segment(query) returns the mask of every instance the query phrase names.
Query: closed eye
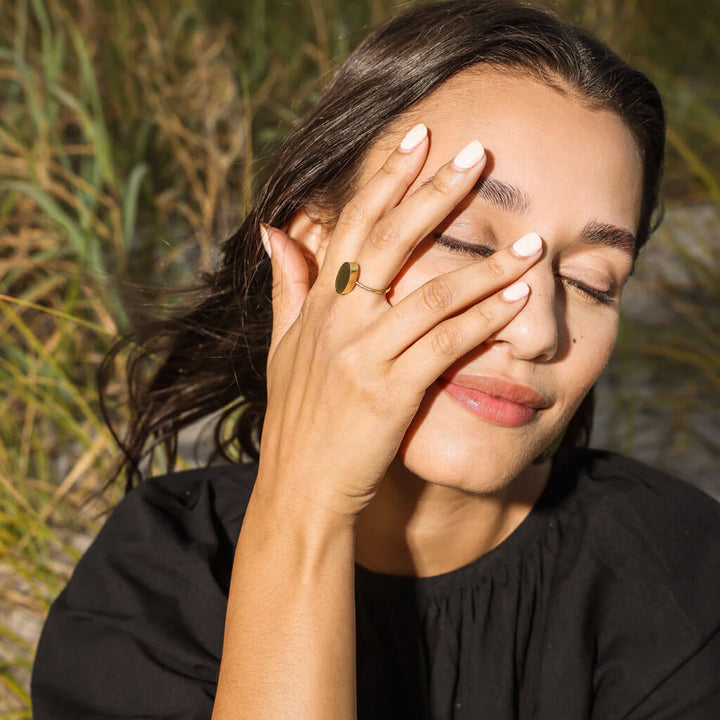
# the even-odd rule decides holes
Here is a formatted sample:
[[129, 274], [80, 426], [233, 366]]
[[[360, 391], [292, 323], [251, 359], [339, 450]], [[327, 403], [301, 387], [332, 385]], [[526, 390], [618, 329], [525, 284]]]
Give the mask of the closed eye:
[[557, 279], [594, 301], [604, 305], [612, 306], [617, 302], [610, 291], [602, 291], [587, 285], [581, 282], [568, 277], [558, 275]]
[[[495, 250], [485, 245], [480, 244], [463, 242], [449, 235], [439, 234], [430, 236], [436, 244], [446, 248], [452, 252], [467, 256], [484, 258], [493, 255]], [[573, 278], [557, 275], [557, 280], [570, 287], [592, 301], [607, 306], [615, 305], [616, 301], [612, 291], [599, 290]]]
[[450, 250], [457, 253], [473, 257], [488, 257], [494, 254], [495, 250], [487, 246], [479, 244], [462, 242], [449, 235], [440, 234], [438, 235], [431, 235], [432, 240], [437, 244]]

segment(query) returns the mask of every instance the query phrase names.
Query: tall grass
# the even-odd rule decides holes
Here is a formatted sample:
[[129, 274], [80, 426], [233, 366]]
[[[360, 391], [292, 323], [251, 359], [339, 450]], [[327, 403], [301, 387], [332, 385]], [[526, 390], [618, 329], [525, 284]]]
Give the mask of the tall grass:
[[[133, 304], [151, 302], [156, 288], [187, 280], [189, 266], [211, 264], [212, 240], [238, 218], [249, 189], [252, 148], [248, 104], [230, 69], [227, 27], [207, 28], [196, 10], [117, 2], [111, 12], [98, 12], [93, 3], [21, 2], [1, 6], [0, 83], [0, 378], [3, 393], [0, 420], [0, 555], [4, 559], [0, 582], [2, 653], [3, 710], [29, 716], [27, 687], [38, 622], [68, 576], [80, 550], [73, 540], [94, 534], [102, 511], [117, 499], [116, 493], [95, 494], [111, 474], [115, 452], [93, 392], [95, 367], [119, 331], [127, 329]], [[143, 297], [131, 297], [129, 280], [146, 289]]]
[[[85, 0], [19, 0], [0, 3], [0, 386], [0, 558], [0, 717], [29, 717], [28, 678], [40, 623], [85, 546], [118, 496], [116, 491], [97, 492], [111, 475], [116, 457], [114, 443], [102, 420], [94, 388], [94, 374], [101, 357], [138, 312], [154, 303], [161, 292], [189, 281], [195, 270], [212, 266], [215, 242], [236, 225], [251, 194], [256, 155], [282, 135], [316, 91], [316, 77], [330, 73], [335, 57], [347, 52], [350, 30], [341, 6], [309, 0], [288, 10], [284, 3], [236, 3], [233, 17], [211, 3], [117, 0], [99, 4]], [[385, 11], [376, 2], [354, 14], [355, 24], [381, 19]], [[119, 424], [124, 420], [120, 382], [110, 391], [111, 411]]]
[[[117, 461], [113, 441], [101, 418], [94, 386], [94, 370], [114, 339], [158, 299], [173, 302], [167, 291], [190, 280], [195, 270], [212, 267], [216, 243], [237, 224], [252, 193], [253, 177], [264, 155], [319, 92], [320, 83], [371, 25], [383, 20], [394, 9], [379, 1], [303, 0], [292, 5], [278, 0], [250, 0], [240, 3], [218, 0], [107, 0], [0, 0], [0, 451], [0, 718], [29, 718], [28, 679], [38, 631], [46, 611], [119, 493], [111, 488], [99, 493]], [[707, 61], [704, 43], [690, 84], [645, 37], [635, 31], [674, 13], [672, 1], [629, 3], [567, 0], [559, 4], [641, 61], [668, 93], [672, 115], [670, 189], [676, 198], [718, 203], [718, 96], [701, 71]], [[720, 306], [717, 255], [697, 257], [671, 233], [663, 243], [687, 269], [690, 280], [654, 274], [643, 281], [655, 298], [664, 297], [682, 320], [680, 333], [674, 325], [645, 327], [631, 317], [620, 341], [621, 385], [636, 372], [686, 373], [694, 384], [690, 404], [685, 393], [674, 400], [702, 414], [719, 386], [720, 323], [706, 308]], [[121, 381], [110, 388], [110, 410], [116, 422], [124, 422]], [[628, 351], [625, 336], [641, 337], [639, 349]]]

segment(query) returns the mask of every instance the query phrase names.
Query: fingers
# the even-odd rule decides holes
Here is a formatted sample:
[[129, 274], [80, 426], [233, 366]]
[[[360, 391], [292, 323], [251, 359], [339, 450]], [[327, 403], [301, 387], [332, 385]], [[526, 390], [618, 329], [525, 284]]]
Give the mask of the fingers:
[[323, 263], [326, 279], [330, 285], [334, 282], [334, 275], [341, 264], [347, 261], [354, 261], [366, 240], [368, 234], [376, 222], [390, 209], [397, 205], [418, 174], [426, 157], [428, 148], [427, 129], [424, 124], [418, 124], [411, 129], [381, 167], [367, 183], [345, 206], [339, 217]]
[[[521, 306], [511, 310], [512, 302], [523, 300], [527, 294], [527, 285], [523, 283], [511, 284], [522, 276], [542, 255], [542, 240], [537, 234], [532, 233], [489, 257], [435, 277], [424, 283], [378, 317], [373, 335], [373, 342], [386, 349], [390, 357], [396, 358], [442, 323], [473, 305], [486, 305], [483, 301], [493, 294], [498, 295], [490, 304], [502, 303], [498, 309], [492, 311], [479, 308], [476, 312], [481, 318], [484, 311], [501, 321], [507, 322]], [[500, 328], [488, 323], [487, 335], [481, 338], [482, 330], [479, 326], [480, 335], [475, 331], [472, 336], [482, 342]], [[452, 327], [452, 323], [439, 332], [440, 336]]]
[[442, 166], [433, 177], [399, 205], [388, 212], [374, 225], [356, 261], [362, 269], [366, 280], [360, 280], [376, 287], [386, 287], [390, 285], [418, 243], [437, 227], [465, 197], [478, 180], [486, 161], [483, 146], [477, 141], [473, 141], [460, 151], [452, 161]]
[[307, 264], [302, 252], [293, 240], [280, 230], [263, 224], [261, 228], [263, 243], [271, 259], [273, 279], [272, 291], [273, 323], [268, 363], [272, 358], [277, 346], [297, 318], [309, 290], [309, 276]]
[[474, 305], [457, 315], [440, 323], [419, 339], [394, 362], [393, 373], [398, 373], [399, 378], [412, 378], [418, 389], [426, 389], [457, 360], [478, 347], [511, 321], [524, 306], [529, 296], [530, 288], [525, 282], [519, 281], [494, 294], [482, 302]]

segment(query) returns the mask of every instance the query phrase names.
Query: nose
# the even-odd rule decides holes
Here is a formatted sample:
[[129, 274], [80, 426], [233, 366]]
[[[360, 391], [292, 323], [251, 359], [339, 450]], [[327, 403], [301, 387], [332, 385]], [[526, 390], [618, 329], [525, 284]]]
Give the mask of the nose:
[[495, 335], [495, 341], [510, 344], [513, 356], [518, 359], [546, 362], [553, 359], [558, 352], [563, 312], [563, 297], [557, 290], [553, 270], [548, 260], [543, 259], [526, 273], [523, 278], [530, 286], [531, 292], [526, 304], [513, 320]]

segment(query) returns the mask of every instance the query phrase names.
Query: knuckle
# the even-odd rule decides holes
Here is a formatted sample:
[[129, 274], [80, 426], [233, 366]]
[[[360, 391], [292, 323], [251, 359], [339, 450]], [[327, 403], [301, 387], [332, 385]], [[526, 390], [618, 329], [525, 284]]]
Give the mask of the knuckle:
[[395, 154], [391, 154], [385, 163], [380, 167], [379, 173], [390, 178], [394, 178], [401, 174], [402, 165], [398, 162], [399, 158]]
[[452, 193], [454, 187], [453, 184], [440, 174], [435, 174], [427, 186], [430, 192], [434, 195], [442, 197], [445, 197]]
[[[304, 325], [308, 324], [312, 325], [313, 329], [317, 329], [318, 324], [317, 320], [322, 310], [321, 300], [316, 293], [311, 290], [300, 309], [299, 317]], [[324, 327], [320, 323], [320, 330], [324, 332]]]
[[368, 374], [363, 377], [355, 377], [356, 386], [354, 393], [360, 403], [365, 407], [375, 412], [386, 413], [391, 407], [388, 403], [387, 392], [385, 392], [385, 385], [376, 378], [372, 377]]
[[497, 279], [504, 279], [506, 274], [504, 266], [495, 255], [491, 255], [483, 260], [483, 266], [489, 275]]
[[430, 281], [423, 285], [420, 291], [419, 302], [420, 308], [430, 313], [446, 310], [452, 306], [454, 298], [454, 293], [452, 288], [447, 282], [435, 279]]
[[371, 249], [382, 252], [389, 250], [397, 246], [400, 241], [402, 233], [400, 227], [395, 223], [385, 223], [376, 227], [370, 235], [369, 242]]
[[446, 356], [455, 354], [462, 348], [464, 341], [464, 335], [461, 329], [455, 324], [446, 324], [438, 328], [431, 337], [431, 350], [438, 356]]
[[354, 197], [346, 204], [341, 213], [339, 220], [342, 225], [353, 227], [362, 224], [366, 219], [368, 215], [368, 209], [366, 204], [360, 197]]
[[307, 315], [314, 318], [312, 325], [311, 340], [315, 347], [319, 350], [329, 351], [330, 356], [334, 355], [335, 348], [339, 332], [342, 326], [341, 321], [333, 307], [322, 309], [318, 300], [315, 300], [307, 304]]
[[323, 363], [316, 363], [323, 375], [324, 382], [333, 387], [338, 388], [343, 388], [345, 393], [347, 393], [348, 384], [353, 382], [354, 374], [353, 370], [355, 361], [353, 354], [346, 346], [342, 348], [334, 348], [334, 352], [327, 352], [327, 347], [322, 354]]
[[334, 356], [329, 360], [330, 372], [332, 385], [336, 390], [341, 388], [344, 398], [353, 402], [357, 406], [371, 407], [376, 405], [380, 402], [382, 395], [378, 382], [377, 373], [373, 372], [368, 362], [367, 355], [367, 348], [351, 341], [338, 350]]
[[476, 321], [491, 326], [495, 323], [495, 315], [486, 305], [477, 305], [472, 308], [473, 318]]
[[358, 354], [353, 343], [347, 343], [334, 354], [332, 362], [333, 366], [343, 375], [350, 377], [355, 377], [355, 371], [358, 365]]

